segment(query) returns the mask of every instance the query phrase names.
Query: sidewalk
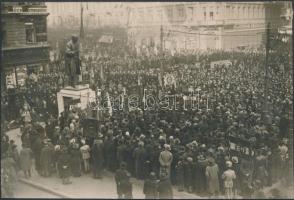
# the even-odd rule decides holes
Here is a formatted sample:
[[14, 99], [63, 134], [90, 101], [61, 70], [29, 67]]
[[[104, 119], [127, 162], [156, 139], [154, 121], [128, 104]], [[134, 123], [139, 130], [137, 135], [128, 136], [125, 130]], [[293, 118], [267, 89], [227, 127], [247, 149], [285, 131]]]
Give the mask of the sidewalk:
[[[116, 186], [113, 174], [105, 170], [103, 174], [103, 179], [93, 179], [91, 174], [84, 174], [80, 177], [71, 177], [72, 184], [67, 185], [63, 185], [61, 179], [54, 174], [50, 177], [46, 178], [38, 175], [33, 166], [31, 179], [25, 179], [22, 172], [19, 173], [19, 177], [23, 183], [28, 184], [39, 189], [43, 190], [47, 190], [47, 192], [63, 197], [72, 198], [117, 198]], [[133, 184], [133, 198], [145, 198], [143, 191], [143, 181], [138, 180], [134, 178], [130, 178]], [[200, 199], [201, 197], [191, 194], [184, 192], [178, 192], [176, 187], [173, 188], [174, 194], [174, 198], [183, 199]], [[20, 129], [13, 129], [8, 132], [9, 138], [14, 139], [19, 151], [21, 148], [20, 134], [19, 136]]]
[[[113, 174], [104, 170], [103, 179], [93, 179], [91, 174], [85, 174], [80, 177], [71, 177], [72, 184], [67, 185], [63, 185], [60, 178], [58, 178], [55, 173], [52, 177], [47, 178], [39, 176], [35, 170], [33, 170], [31, 179], [25, 179], [22, 173], [19, 174], [21, 181], [34, 187], [36, 187], [42, 190], [47, 190], [47, 192], [57, 195], [61, 197], [70, 198], [117, 198], [116, 187]], [[133, 185], [133, 198], [145, 198], [143, 191], [143, 181], [131, 178]], [[200, 197], [195, 195], [184, 192], [178, 192], [176, 188], [173, 188], [174, 194], [174, 198], [181, 199], [200, 199]]]

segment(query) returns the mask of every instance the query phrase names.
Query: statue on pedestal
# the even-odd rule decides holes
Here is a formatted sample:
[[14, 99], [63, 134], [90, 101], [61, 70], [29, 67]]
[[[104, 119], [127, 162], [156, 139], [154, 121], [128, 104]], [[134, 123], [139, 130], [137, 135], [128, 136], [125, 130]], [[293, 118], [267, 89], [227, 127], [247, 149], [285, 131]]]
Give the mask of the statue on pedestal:
[[71, 38], [71, 40], [67, 43], [65, 53], [65, 70], [68, 77], [68, 81], [70, 86], [74, 87], [77, 85], [78, 79], [78, 75], [82, 74], [81, 73], [80, 66], [81, 64], [79, 52], [79, 47], [78, 36], [74, 35], [72, 35]]

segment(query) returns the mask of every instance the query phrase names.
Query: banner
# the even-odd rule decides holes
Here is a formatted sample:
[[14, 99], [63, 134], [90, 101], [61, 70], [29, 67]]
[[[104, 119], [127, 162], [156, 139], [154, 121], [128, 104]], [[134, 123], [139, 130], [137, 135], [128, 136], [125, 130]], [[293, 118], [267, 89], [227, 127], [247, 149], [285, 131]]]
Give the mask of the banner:
[[231, 136], [229, 136], [229, 148], [231, 153], [233, 154], [237, 154], [239, 156], [249, 157], [253, 157], [255, 154], [255, 152], [253, 148], [252, 149], [252, 144], [247, 140], [242, 139]]
[[25, 85], [25, 81], [27, 77], [27, 69], [25, 65], [21, 66], [17, 66], [16, 70], [17, 82], [19, 86], [23, 86]]
[[7, 72], [6, 79], [6, 85], [7, 89], [12, 89], [16, 87], [16, 78], [15, 74], [13, 70], [11, 70], [11, 72], [10, 70], [8, 74]]

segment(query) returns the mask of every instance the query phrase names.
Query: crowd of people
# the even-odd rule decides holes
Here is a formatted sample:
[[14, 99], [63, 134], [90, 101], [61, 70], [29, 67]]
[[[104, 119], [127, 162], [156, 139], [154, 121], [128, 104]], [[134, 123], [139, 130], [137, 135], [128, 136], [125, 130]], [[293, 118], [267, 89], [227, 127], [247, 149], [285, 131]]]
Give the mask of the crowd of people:
[[[104, 58], [93, 56], [84, 57], [82, 61], [85, 71], [83, 79], [89, 81], [91, 88], [96, 91], [101, 88], [102, 96], [108, 94], [114, 96], [123, 94], [124, 98], [136, 94], [142, 102], [144, 98], [144, 89], [148, 89], [157, 98], [166, 95], [178, 95], [182, 98], [193, 91], [197, 97], [197, 90], [201, 100], [207, 100], [204, 107], [193, 109], [183, 107], [184, 101], [180, 101], [179, 109], [144, 109], [144, 105], [139, 104], [135, 110], [124, 109], [104, 114], [103, 118], [96, 122], [99, 126], [96, 132], [90, 135], [84, 131], [83, 123], [88, 114], [78, 108], [68, 109], [58, 116], [56, 92], [64, 86], [64, 77], [61, 72], [57, 74], [33, 75], [27, 80], [27, 89], [22, 99], [25, 105], [20, 112], [22, 121], [21, 131], [22, 149], [18, 155], [16, 146], [8, 135], [3, 135], [1, 145], [2, 159], [1, 180], [12, 183], [8, 179], [16, 180], [16, 172], [21, 169], [27, 178], [31, 177], [32, 158], [35, 158], [35, 168], [41, 176], [48, 177], [58, 174], [64, 184], [71, 184], [70, 176], [78, 177], [91, 172], [94, 178], [102, 178], [105, 169], [115, 173], [118, 198], [132, 198], [132, 189], [131, 176], [144, 181], [143, 192], [147, 198], [173, 198], [173, 185], [180, 191], [184, 191], [202, 196], [216, 197], [222, 195], [228, 198], [240, 196], [247, 198], [256, 197], [265, 197], [261, 190], [281, 180], [288, 181], [289, 167], [293, 155], [290, 150], [289, 135], [291, 123], [288, 112], [292, 105], [292, 79], [289, 64], [272, 58], [273, 65], [270, 69], [271, 79], [267, 97], [264, 92], [264, 55], [259, 52], [232, 52], [214, 51], [209, 53], [164, 55], [166, 56], [131, 56]], [[241, 139], [241, 146], [246, 144], [255, 153], [249, 155], [233, 150], [229, 140], [230, 136]], [[228, 65], [221, 64], [211, 67], [210, 62], [220, 60], [228, 60], [232, 63]], [[171, 73], [175, 80], [165, 85], [164, 77]], [[7, 196], [11, 196], [12, 184], [4, 184]], [[266, 98], [268, 103], [268, 112], [264, 113], [264, 104]], [[275, 197], [282, 195], [275, 190]], [[41, 121], [45, 122], [42, 128]]]

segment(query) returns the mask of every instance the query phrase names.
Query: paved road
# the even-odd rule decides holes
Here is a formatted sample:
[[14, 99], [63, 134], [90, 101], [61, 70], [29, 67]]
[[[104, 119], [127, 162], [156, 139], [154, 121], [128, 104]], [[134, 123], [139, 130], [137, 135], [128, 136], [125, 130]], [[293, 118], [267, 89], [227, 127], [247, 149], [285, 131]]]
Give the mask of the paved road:
[[[45, 178], [38, 175], [33, 166], [32, 168], [32, 176], [30, 179], [30, 181], [48, 188], [57, 192], [61, 192], [66, 195], [70, 197], [77, 198], [117, 198], [116, 190], [116, 186], [113, 174], [106, 171], [103, 174], [103, 179], [93, 179], [90, 174], [84, 174], [80, 177], [77, 178], [71, 177], [72, 184], [68, 185], [63, 185], [60, 178], [58, 178], [56, 174], [53, 174], [52, 177]], [[144, 198], [143, 189], [143, 182], [132, 178], [131, 180], [133, 184], [133, 198]], [[10, 139], [13, 139], [19, 150], [21, 149], [21, 142], [19, 133], [20, 129], [15, 129], [8, 132], [7, 135], [9, 135]], [[178, 192], [176, 188], [174, 188], [174, 197], [182, 199], [196, 199], [201, 198], [193, 194], [189, 194], [184, 192]], [[32, 198], [33, 197], [38, 198], [39, 193], [34, 194], [33, 190], [30, 194]], [[24, 179], [24, 174], [21, 172], [19, 172], [19, 177]], [[20, 186], [17, 190], [19, 189], [23, 191]]]
[[16, 198], [50, 198], [61, 198], [59, 197], [54, 195], [50, 193], [48, 193], [42, 190], [40, 190], [36, 188], [21, 182], [17, 182], [14, 194], [15, 199]]

